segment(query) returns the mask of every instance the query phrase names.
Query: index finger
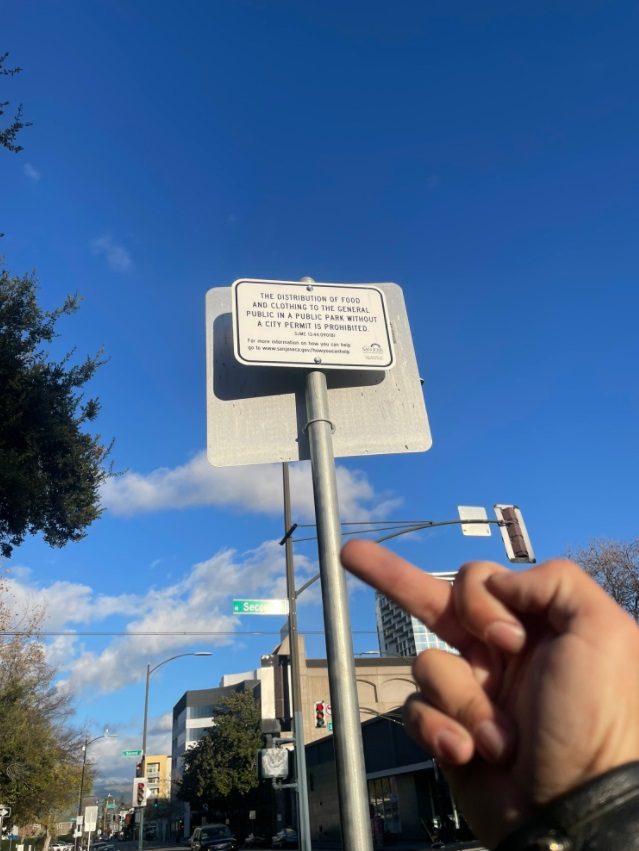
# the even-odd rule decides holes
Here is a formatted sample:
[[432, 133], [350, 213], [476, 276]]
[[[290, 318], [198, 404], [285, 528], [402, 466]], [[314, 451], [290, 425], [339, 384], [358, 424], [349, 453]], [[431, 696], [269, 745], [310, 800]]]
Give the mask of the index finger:
[[403, 609], [416, 617], [445, 641], [455, 647], [460, 648], [465, 644], [469, 636], [458, 620], [455, 610], [452, 587], [447, 582], [426, 573], [385, 548], [367, 540], [351, 540], [342, 548], [341, 555], [342, 565], [352, 573], [390, 598]]
[[525, 633], [518, 620], [504, 603], [489, 591], [487, 580], [496, 573], [509, 571], [493, 562], [474, 562], [464, 565], [457, 576], [454, 589], [445, 581], [423, 571], [386, 549], [366, 540], [352, 540], [342, 549], [342, 562], [348, 570], [389, 597], [403, 609], [416, 617], [445, 641], [463, 653], [472, 645], [475, 637], [509, 652], [519, 652], [525, 640]]

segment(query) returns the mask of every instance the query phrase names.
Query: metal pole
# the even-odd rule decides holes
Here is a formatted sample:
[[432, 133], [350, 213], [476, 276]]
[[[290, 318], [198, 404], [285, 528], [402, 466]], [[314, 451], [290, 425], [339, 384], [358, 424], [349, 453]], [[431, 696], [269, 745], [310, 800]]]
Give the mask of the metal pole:
[[[303, 719], [301, 694], [296, 605], [294, 578], [293, 546], [290, 534], [286, 539], [285, 544], [287, 591], [289, 610], [288, 616], [293, 706], [293, 717], [294, 749], [296, 772], [300, 851], [311, 851], [310, 819], [309, 812]], [[284, 534], [291, 528], [291, 514], [289, 469], [288, 462], [282, 464], [283, 472], [284, 518]]]
[[314, 371], [307, 374], [306, 391], [307, 430], [309, 438], [318, 541], [318, 545], [332, 714], [343, 849], [347, 851], [372, 851], [368, 793], [366, 780], [346, 582], [339, 556], [341, 534], [326, 378], [322, 372]]
[[[147, 662], [145, 695], [143, 724], [142, 753], [143, 777], [146, 777], [147, 739], [148, 713], [149, 687], [151, 675], [164, 665], [174, 660], [188, 656], [212, 656], [211, 652], [207, 651], [194, 651], [175, 655], [163, 661], [151, 668], [150, 663]], [[139, 810], [139, 815], [138, 826], [139, 830], [138, 845], [139, 851], [142, 851], [144, 839], [144, 811], [146, 807], [146, 800], [144, 804]]]
[[[79, 829], [79, 825], [82, 815], [82, 804], [84, 783], [87, 751], [88, 746], [88, 742], [85, 738], [85, 742], [83, 746], [83, 758], [81, 774], [80, 789], [76, 825], [74, 833], [77, 833]], [[78, 836], [74, 836], [74, 849], [77, 851], [78, 843]]]
[[[143, 723], [142, 754], [142, 763], [143, 769], [142, 776], [145, 777], [146, 765], [147, 732], [148, 720], [148, 707], [149, 693], [150, 671], [150, 664], [147, 662], [145, 697]], [[143, 851], [144, 833], [144, 812], [146, 804], [144, 804], [139, 811], [140, 816], [138, 824], [139, 833], [138, 842], [138, 847], [139, 851]]]

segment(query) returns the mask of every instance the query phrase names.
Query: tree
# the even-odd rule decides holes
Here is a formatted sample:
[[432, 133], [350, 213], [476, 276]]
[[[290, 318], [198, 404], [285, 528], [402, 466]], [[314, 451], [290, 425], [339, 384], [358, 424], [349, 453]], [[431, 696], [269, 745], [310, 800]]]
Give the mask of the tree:
[[592, 577], [598, 582], [611, 597], [637, 621], [639, 621], [639, 537], [626, 542], [603, 539], [594, 540], [584, 548], [568, 552], [567, 557], [575, 561]]
[[47, 544], [58, 547], [85, 537], [87, 527], [103, 513], [98, 500], [100, 485], [112, 472], [103, 465], [112, 445], [102, 446], [99, 435], [93, 436], [84, 430], [86, 423], [95, 420], [100, 408], [97, 398], [84, 401], [82, 390], [102, 364], [101, 353], [72, 366], [73, 350], [56, 362], [45, 347], [60, 335], [54, 330], [59, 317], [77, 312], [81, 300], [77, 294], [67, 297], [62, 307], [46, 312], [38, 305], [36, 276], [12, 277], [7, 270], [0, 269], [0, 462], [0, 556], [8, 557], [28, 534], [42, 533]]
[[184, 754], [184, 771], [178, 796], [196, 809], [208, 808], [209, 812], [214, 810], [229, 811], [237, 809], [248, 794], [259, 785], [255, 769], [256, 752], [262, 745], [260, 708], [252, 692], [246, 691], [232, 694], [221, 699], [214, 720], [214, 726], [196, 745]]
[[0, 800], [12, 809], [12, 820], [21, 825], [36, 822], [45, 826], [48, 834], [58, 813], [74, 803], [79, 785], [82, 758], [80, 733], [67, 725], [71, 710], [69, 693], [54, 683], [55, 670], [48, 665], [38, 633], [44, 614], [42, 609], [34, 608], [26, 612], [17, 621], [10, 605], [6, 582], [0, 582], [0, 624], [4, 627], [0, 639], [0, 789]]
[[[19, 132], [26, 127], [31, 126], [31, 122], [25, 122], [22, 118], [22, 103], [18, 107], [12, 123], [5, 128], [0, 127], [0, 145], [15, 153], [19, 153], [24, 148], [17, 144], [16, 141]], [[4, 67], [4, 63], [10, 54], [6, 53], [0, 56], [0, 76], [13, 76], [21, 72], [22, 69], [18, 67], [10, 69]], [[0, 102], [0, 118], [4, 115], [6, 107], [9, 106], [9, 101]]]

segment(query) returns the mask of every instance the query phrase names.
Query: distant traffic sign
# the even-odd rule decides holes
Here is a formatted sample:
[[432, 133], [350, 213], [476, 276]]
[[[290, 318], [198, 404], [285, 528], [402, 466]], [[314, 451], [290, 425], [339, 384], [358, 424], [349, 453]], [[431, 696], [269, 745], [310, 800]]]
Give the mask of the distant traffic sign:
[[269, 615], [287, 615], [289, 610], [288, 599], [237, 600], [233, 599], [233, 614], [240, 614]]
[[0, 819], [2, 819], [11, 815], [11, 807], [0, 805]]
[[131, 750], [127, 750], [122, 752], [122, 756], [124, 757], [137, 756], [142, 756], [143, 752], [142, 749], [133, 749]]

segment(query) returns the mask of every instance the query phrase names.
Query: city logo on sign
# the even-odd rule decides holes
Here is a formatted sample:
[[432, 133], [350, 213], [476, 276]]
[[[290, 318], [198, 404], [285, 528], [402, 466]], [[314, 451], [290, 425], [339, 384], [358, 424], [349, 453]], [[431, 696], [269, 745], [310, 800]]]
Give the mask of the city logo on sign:
[[362, 350], [367, 360], [382, 360], [384, 357], [384, 350], [382, 346], [377, 343], [374, 343], [369, 346], [363, 346]]

